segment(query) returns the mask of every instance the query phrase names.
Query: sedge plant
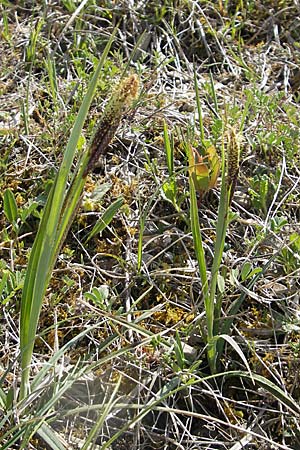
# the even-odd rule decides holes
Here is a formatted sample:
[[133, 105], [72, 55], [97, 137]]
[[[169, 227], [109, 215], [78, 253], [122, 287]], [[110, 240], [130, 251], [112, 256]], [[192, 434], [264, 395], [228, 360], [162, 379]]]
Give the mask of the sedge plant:
[[115, 34], [113, 33], [104, 51], [92, 78], [72, 130], [60, 167], [48, 196], [39, 227], [30, 255], [21, 301], [20, 332], [21, 367], [22, 371], [20, 391], [20, 400], [24, 399], [30, 391], [30, 368], [39, 317], [44, 297], [57, 257], [66, 235], [72, 223], [78, 207], [87, 176], [94, 166], [100, 155], [104, 154], [118, 127], [125, 110], [130, 106], [138, 91], [138, 79], [136, 75], [131, 75], [123, 79], [112, 95], [102, 116], [95, 132], [87, 149], [81, 153], [74, 171], [72, 168], [74, 159], [77, 154], [77, 146], [86, 117], [97, 86], [97, 82], [106, 59]]
[[[222, 292], [218, 292], [218, 278], [224, 249], [226, 233], [230, 220], [230, 208], [237, 180], [239, 165], [239, 155], [240, 149], [238, 136], [234, 129], [224, 125], [221, 154], [221, 164], [214, 146], [203, 147], [200, 151], [196, 150], [186, 138], [185, 146], [189, 161], [190, 210], [191, 228], [202, 286], [202, 290], [206, 315], [207, 341], [207, 357], [211, 372], [216, 374], [219, 356], [217, 343], [220, 338], [224, 339], [230, 343], [245, 361], [243, 354], [229, 335], [219, 334], [222, 300]], [[216, 229], [216, 235], [211, 273], [209, 279], [207, 265], [201, 233], [197, 196], [197, 191], [201, 199], [205, 193], [216, 185], [219, 172], [221, 170], [221, 188]], [[196, 80], [195, 80], [197, 103], [200, 122], [201, 136], [203, 140], [203, 132], [201, 108]], [[225, 136], [227, 136], [225, 145]]]

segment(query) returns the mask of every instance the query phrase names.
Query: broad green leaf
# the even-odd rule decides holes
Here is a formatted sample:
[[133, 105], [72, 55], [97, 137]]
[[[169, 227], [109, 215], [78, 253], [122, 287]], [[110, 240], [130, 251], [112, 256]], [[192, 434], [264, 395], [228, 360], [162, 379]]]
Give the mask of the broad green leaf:
[[103, 285], [99, 287], [94, 287], [91, 292], [88, 292], [84, 293], [84, 297], [89, 300], [93, 301], [96, 305], [102, 309], [107, 309], [105, 303], [109, 296], [109, 288], [107, 285]]
[[3, 200], [3, 204], [4, 212], [9, 222], [13, 225], [15, 224], [18, 218], [18, 209], [14, 194], [13, 193], [10, 189], [6, 189], [4, 193]]
[[96, 186], [92, 193], [91, 194], [91, 198], [94, 203], [99, 202], [102, 200], [106, 193], [110, 190], [112, 186], [111, 183], [103, 183], [101, 184]]
[[197, 150], [190, 146], [188, 146], [189, 150], [189, 168], [190, 174], [193, 179], [196, 191], [204, 193], [209, 189], [209, 170], [208, 165], [204, 162], [204, 158], [199, 154]]
[[215, 187], [216, 185], [220, 170], [220, 160], [217, 154], [216, 150], [214, 146], [210, 146], [206, 151], [206, 152], [208, 156], [209, 170], [209, 188], [211, 189]]
[[162, 193], [165, 198], [173, 204], [176, 203], [176, 183], [173, 177], [172, 178], [164, 183], [163, 182], [162, 189]]
[[292, 248], [295, 252], [300, 252], [300, 234], [296, 233], [292, 233], [289, 238]]
[[248, 276], [252, 269], [252, 264], [249, 262], [245, 262], [243, 266], [242, 265], [241, 274], [241, 280], [244, 281], [248, 278]]
[[218, 288], [220, 293], [223, 294], [225, 291], [225, 281], [224, 276], [218, 273], [217, 276], [217, 282]]
[[247, 262], [242, 266], [241, 273], [241, 279], [243, 282], [251, 278], [258, 273], [261, 272], [262, 269], [259, 267], [253, 269], [252, 266], [253, 265], [249, 262]]

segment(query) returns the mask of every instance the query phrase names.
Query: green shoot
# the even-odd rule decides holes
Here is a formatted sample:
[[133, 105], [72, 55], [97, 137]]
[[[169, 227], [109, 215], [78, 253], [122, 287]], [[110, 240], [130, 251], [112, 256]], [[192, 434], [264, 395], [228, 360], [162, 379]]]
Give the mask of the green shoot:
[[116, 214], [120, 209], [124, 203], [124, 199], [120, 196], [119, 198], [109, 205], [109, 206], [105, 211], [102, 216], [97, 223], [96, 223], [86, 239], [86, 243], [94, 236], [97, 234], [102, 233], [102, 232], [110, 223]]
[[[74, 217], [77, 209], [87, 174], [93, 167], [101, 152], [105, 151], [117, 128], [121, 119], [125, 105], [130, 103], [137, 93], [138, 83], [134, 76], [129, 77], [122, 82], [119, 88], [112, 97], [102, 117], [100, 125], [93, 138], [89, 150], [83, 153], [73, 173], [71, 171], [83, 125], [96, 89], [98, 79], [112, 43], [115, 33], [113, 33], [105, 49], [93, 76], [75, 122], [60, 168], [48, 197], [37, 235], [31, 253], [28, 265], [21, 303], [20, 332], [21, 361], [22, 375], [20, 393], [20, 398], [24, 399], [29, 391], [30, 365], [38, 322], [43, 300], [57, 256], [66, 235]], [[68, 186], [68, 179], [72, 180]]]

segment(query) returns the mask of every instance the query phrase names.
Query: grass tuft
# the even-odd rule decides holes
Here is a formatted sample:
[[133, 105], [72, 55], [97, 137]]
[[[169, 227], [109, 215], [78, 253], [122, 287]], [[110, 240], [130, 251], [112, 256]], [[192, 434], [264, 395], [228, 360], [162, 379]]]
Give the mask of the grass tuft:
[[290, 450], [300, 448], [299, 405], [299, 287], [300, 253], [299, 208], [299, 8], [293, 0], [258, 2], [185, 1], [107, 2], [64, 0], [60, 2], [1, 2], [0, 7], [1, 24], [0, 137], [0, 330], [0, 449], [69, 450], [97, 448], [115, 450], [151, 448], [176, 450], [257, 448]]

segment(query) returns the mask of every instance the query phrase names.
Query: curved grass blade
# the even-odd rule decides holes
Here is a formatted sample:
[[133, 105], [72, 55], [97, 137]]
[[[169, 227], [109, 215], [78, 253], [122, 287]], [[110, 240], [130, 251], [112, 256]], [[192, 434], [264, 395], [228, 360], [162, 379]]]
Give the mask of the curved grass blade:
[[[78, 141], [91, 103], [97, 87], [97, 82], [115, 35], [115, 31], [108, 42], [90, 83], [73, 127], [60, 168], [48, 197], [35, 241], [32, 248], [27, 269], [21, 301], [20, 332], [21, 365], [22, 373], [20, 392], [20, 399], [26, 397], [29, 387], [30, 366], [38, 321], [43, 300], [60, 245], [68, 222], [64, 222], [64, 231], [60, 225], [63, 207], [66, 200], [66, 188], [74, 158], [76, 154]], [[73, 200], [77, 202], [81, 194], [79, 190], [83, 188], [84, 182], [80, 179], [78, 191], [74, 193]], [[68, 210], [67, 215], [70, 220], [74, 210]], [[88, 163], [88, 154], [83, 161]]]
[[300, 405], [291, 397], [287, 394], [279, 387], [271, 381], [264, 377], [253, 373], [249, 374], [249, 372], [237, 371], [235, 372], [229, 372], [224, 374], [225, 376], [230, 377], [237, 376], [243, 378], [250, 379], [267, 391], [275, 398], [286, 407], [293, 412], [296, 416], [300, 417]]
[[105, 211], [102, 216], [99, 220], [95, 225], [89, 234], [85, 242], [87, 243], [95, 234], [99, 234], [100, 233], [106, 228], [123, 205], [124, 201], [123, 197], [120, 197], [112, 203]]
[[89, 446], [96, 437], [99, 432], [103, 426], [108, 415], [116, 402], [116, 396], [119, 390], [121, 384], [122, 378], [122, 376], [120, 376], [113, 391], [110, 395], [110, 397], [107, 401], [104, 407], [102, 414], [100, 414], [98, 419], [92, 428], [82, 448], [82, 450], [88, 450]]

